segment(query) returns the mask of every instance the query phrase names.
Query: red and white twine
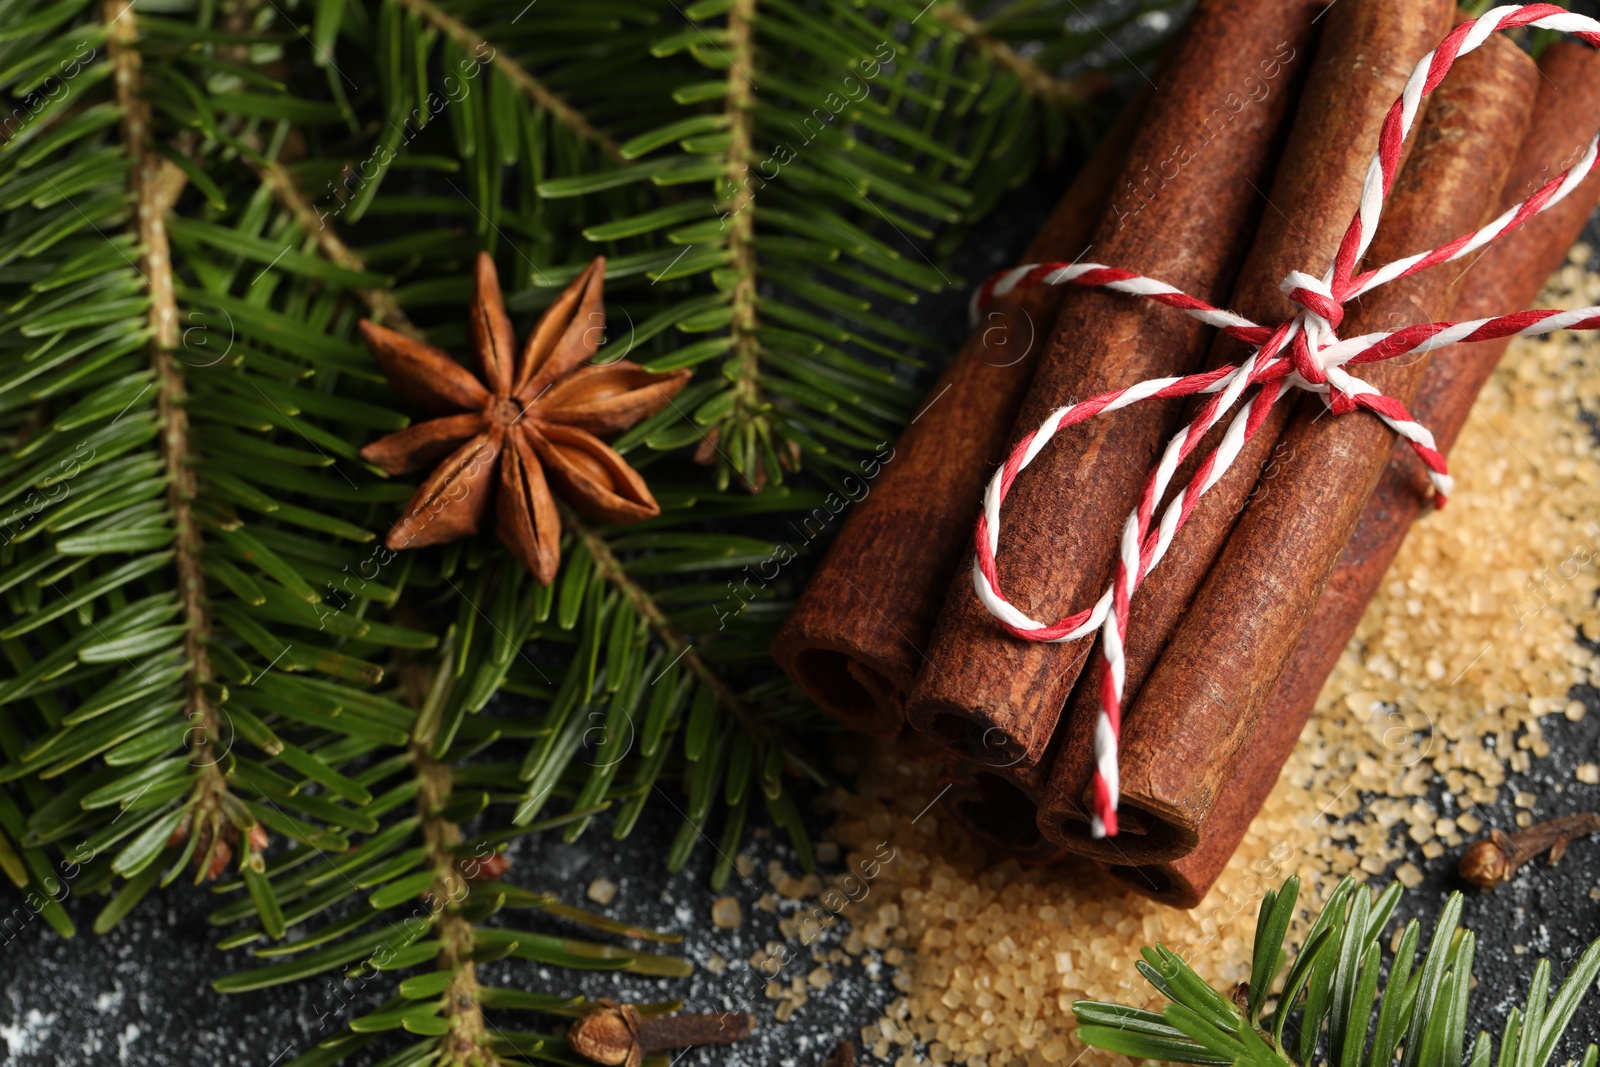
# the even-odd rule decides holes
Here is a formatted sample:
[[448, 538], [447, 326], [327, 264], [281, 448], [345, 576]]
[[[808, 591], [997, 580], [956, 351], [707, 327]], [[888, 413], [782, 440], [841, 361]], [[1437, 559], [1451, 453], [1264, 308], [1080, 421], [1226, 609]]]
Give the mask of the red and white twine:
[[[1158, 563], [1202, 496], [1224, 475], [1274, 404], [1293, 387], [1324, 395], [1335, 415], [1365, 408], [1407, 440], [1427, 466], [1439, 507], [1453, 487], [1432, 435], [1401, 404], [1343, 368], [1468, 342], [1600, 327], [1600, 306], [1572, 310], [1533, 310], [1466, 322], [1436, 322], [1344, 339], [1337, 337], [1345, 303], [1384, 284], [1436, 265], [1461, 259], [1565, 198], [1596, 166], [1598, 134], [1576, 164], [1489, 224], [1433, 249], [1357, 275], [1357, 266], [1368, 249], [1422, 100], [1438, 86], [1457, 58], [1475, 50], [1495, 32], [1529, 26], [1561, 31], [1600, 47], [1600, 22], [1551, 4], [1499, 7], [1460, 25], [1415, 66], [1401, 96], [1387, 113], [1363, 187], [1360, 205], [1325, 276], [1291, 272], [1280, 287], [1300, 311], [1277, 327], [1259, 325], [1156, 280], [1106, 265], [1046, 263], [1020, 267], [992, 277], [973, 298], [975, 316], [996, 296], [1039, 285], [1092, 286], [1143, 297], [1178, 309], [1255, 348], [1244, 362], [1197, 374], [1148, 380], [1057, 409], [1020, 441], [988, 486], [977, 527], [973, 578], [979, 600], [1009, 633], [1031, 642], [1070, 642], [1100, 629], [1104, 664], [1101, 709], [1095, 726], [1094, 836], [1115, 835], [1119, 787], [1118, 740], [1125, 679], [1124, 648], [1131, 597]], [[1125, 522], [1114, 578], [1095, 606], [1050, 623], [1032, 619], [1002, 593], [996, 560], [1001, 529], [1000, 508], [1017, 477], [1060, 431], [1097, 415], [1149, 400], [1211, 393], [1211, 399], [1171, 441], [1145, 481], [1138, 505]], [[1155, 511], [1176, 471], [1214, 425], [1253, 387], [1251, 395], [1185, 488], [1151, 529]]]

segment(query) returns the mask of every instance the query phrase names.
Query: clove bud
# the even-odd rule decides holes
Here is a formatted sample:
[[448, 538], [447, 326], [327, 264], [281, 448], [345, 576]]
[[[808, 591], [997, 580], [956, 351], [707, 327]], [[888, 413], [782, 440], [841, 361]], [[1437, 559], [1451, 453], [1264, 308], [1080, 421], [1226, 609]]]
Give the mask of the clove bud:
[[606, 1067], [639, 1067], [645, 1055], [656, 1051], [694, 1046], [730, 1044], [750, 1035], [754, 1019], [747, 1013], [680, 1014], [643, 1018], [632, 1005], [600, 999], [597, 1006], [570, 1027], [566, 1039], [575, 1052]]
[[1550, 864], [1558, 863], [1571, 840], [1600, 832], [1600, 814], [1584, 813], [1554, 819], [1533, 825], [1516, 833], [1508, 834], [1498, 829], [1491, 830], [1489, 837], [1472, 843], [1463, 854], [1458, 864], [1458, 872], [1465, 881], [1484, 889], [1490, 889], [1509, 881], [1521, 866], [1539, 854], [1548, 850]]
[[848, 1039], [841, 1039], [836, 1045], [822, 1067], [856, 1067], [856, 1051], [853, 1043]]

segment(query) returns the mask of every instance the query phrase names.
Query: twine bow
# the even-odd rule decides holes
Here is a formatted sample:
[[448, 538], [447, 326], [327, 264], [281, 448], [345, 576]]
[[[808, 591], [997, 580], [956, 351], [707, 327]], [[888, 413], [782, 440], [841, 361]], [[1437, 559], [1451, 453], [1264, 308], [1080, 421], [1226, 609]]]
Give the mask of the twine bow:
[[[1600, 22], [1547, 3], [1500, 7], [1459, 25], [1416, 65], [1400, 97], [1388, 111], [1364, 182], [1360, 204], [1326, 273], [1320, 278], [1294, 270], [1279, 285], [1298, 312], [1276, 327], [1264, 326], [1195, 298], [1168, 284], [1118, 268], [1092, 263], [1046, 263], [1019, 267], [990, 278], [972, 299], [975, 318], [996, 297], [1033, 286], [1068, 284], [1109, 289], [1169, 305], [1251, 346], [1253, 352], [1243, 362], [1192, 375], [1152, 379], [1059, 408], [1019, 441], [988, 487], [975, 533], [974, 585], [982, 605], [1015, 637], [1036, 642], [1071, 642], [1100, 629], [1104, 667], [1100, 710], [1096, 722], [1093, 832], [1096, 837], [1115, 835], [1119, 785], [1117, 755], [1125, 677], [1124, 648], [1131, 597], [1160, 560], [1202, 496], [1225, 474], [1275, 403], [1292, 388], [1322, 394], [1336, 416], [1364, 408], [1408, 441], [1427, 467], [1438, 507], [1443, 506], [1453, 484], [1432, 434], [1401, 404], [1344, 368], [1460, 343], [1600, 327], [1600, 306], [1566, 311], [1544, 309], [1464, 322], [1441, 321], [1348, 338], [1337, 336], [1347, 302], [1394, 280], [1467, 256], [1564, 199], [1595, 168], [1599, 133], [1578, 162], [1492, 222], [1436, 248], [1357, 274], [1356, 270], [1373, 237], [1421, 102], [1440, 83], [1457, 58], [1479, 48], [1494, 32], [1530, 26], [1569, 33], [1600, 47]], [[1138, 504], [1124, 525], [1115, 575], [1095, 606], [1049, 623], [1033, 619], [1003, 596], [997, 566], [1001, 506], [1017, 477], [1061, 430], [1101, 414], [1150, 400], [1211, 393], [1195, 418], [1172, 438], [1144, 484]], [[1154, 513], [1174, 474], [1208, 432], [1251, 389], [1255, 390], [1153, 529]]]

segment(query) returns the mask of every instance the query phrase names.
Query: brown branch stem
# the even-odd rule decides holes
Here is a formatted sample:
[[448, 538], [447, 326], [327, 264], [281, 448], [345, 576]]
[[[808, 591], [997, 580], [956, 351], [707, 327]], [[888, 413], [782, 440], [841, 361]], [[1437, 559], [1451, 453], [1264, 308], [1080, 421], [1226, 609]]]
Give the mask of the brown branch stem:
[[[228, 790], [217, 759], [205, 751], [218, 740], [217, 712], [206, 689], [213, 677], [207, 646], [211, 628], [205, 590], [200, 529], [192, 511], [197, 489], [190, 449], [184, 373], [176, 354], [180, 333], [166, 218], [187, 182], [182, 170], [152, 147], [151, 112], [143, 96], [142, 58], [138, 48], [138, 16], [124, 0], [104, 0], [102, 10], [108, 29], [108, 53], [113, 64], [115, 94], [121, 113], [121, 135], [127, 155], [140, 255], [139, 268], [149, 291], [149, 355], [154, 373], [161, 449], [168, 480], [168, 504], [174, 527], [176, 585], [186, 623], [185, 656], [188, 663], [186, 715], [195, 728], [191, 748], [198, 764], [196, 830], [203, 819], [218, 821], [217, 798]], [[210, 856], [199, 856], [198, 865], [203, 873], [210, 869]], [[209, 849], [218, 849], [222, 835], [213, 832]]]
[[488, 1028], [478, 998], [479, 985], [472, 956], [474, 936], [472, 923], [460, 914], [460, 904], [467, 899], [468, 881], [457, 865], [456, 850], [463, 840], [459, 825], [439, 816], [453, 789], [450, 766], [429, 757], [427, 745], [412, 742], [413, 765], [419, 781], [417, 808], [428, 861], [436, 877], [426, 896], [436, 913], [432, 930], [441, 947], [435, 963], [439, 970], [453, 973], [443, 1013], [452, 1028], [442, 1039], [448, 1063], [478, 1063], [484, 1055]]
[[[300, 189], [289, 172], [277, 162], [256, 166], [257, 173], [279, 201], [293, 215], [302, 232], [314, 235], [319, 249], [326, 258], [340, 267], [354, 271], [366, 270], [363, 260], [348, 247]], [[413, 338], [421, 339], [421, 334], [400, 306], [387, 291], [378, 289], [360, 289], [355, 292], [372, 313], [375, 320]]]
[[738, 404], [748, 415], [760, 407], [758, 323], [756, 313], [758, 295], [752, 181], [750, 162], [753, 152], [753, 119], [754, 89], [748, 71], [753, 66], [756, 0], [734, 0], [727, 16], [729, 66], [725, 104], [730, 136], [724, 179], [728, 188], [727, 212], [729, 265], [737, 277], [731, 293], [731, 360]]
[[537, 79], [522, 65], [489, 44], [487, 40], [428, 0], [400, 0], [401, 5], [413, 11], [426, 21], [450, 36], [470, 55], [482, 59], [485, 50], [492, 52], [491, 60], [508, 79], [540, 107], [546, 109], [556, 120], [582, 138], [596, 145], [615, 161], [624, 162], [617, 145], [612, 139], [591, 124], [583, 114]]
[[672, 626], [665, 613], [645, 589], [627, 575], [622, 565], [602, 538], [584, 523], [579, 516], [563, 503], [559, 505], [563, 527], [572, 530], [589, 552], [599, 574], [625, 597], [662, 643], [669, 657], [680, 657], [687, 669], [709, 688], [723, 708], [743, 721], [748, 728], [753, 726], [748, 709], [731, 688], [703, 659], [684, 635]]
[[1098, 80], [1093, 76], [1080, 79], [1063, 79], [1051, 74], [1019, 53], [1009, 45], [987, 34], [979, 21], [956, 4], [942, 3], [935, 7], [936, 16], [965, 37], [969, 45], [1016, 76], [1030, 95], [1056, 107], [1086, 103], [1085, 84]]

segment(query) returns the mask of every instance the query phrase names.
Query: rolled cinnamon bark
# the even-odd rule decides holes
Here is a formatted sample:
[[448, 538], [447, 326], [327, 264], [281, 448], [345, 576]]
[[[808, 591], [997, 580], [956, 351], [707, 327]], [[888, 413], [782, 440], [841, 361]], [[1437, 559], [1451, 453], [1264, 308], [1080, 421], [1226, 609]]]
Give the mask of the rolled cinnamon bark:
[[[1228, 863], [1267, 798], [1311, 714], [1321, 690], [1387, 572], [1413, 522], [1427, 510], [1428, 482], [1411, 448], [1397, 446], [1323, 592], [1311, 620], [1263, 712], [1238, 771], [1207, 820], [1197, 849], [1181, 859], [1147, 866], [1113, 866], [1110, 873], [1134, 887], [1183, 908], [1199, 903]], [[1559, 269], [1600, 199], [1600, 174], [1594, 174], [1556, 206], [1488, 247], [1466, 273], [1452, 318], [1463, 320], [1506, 314], [1532, 305], [1545, 279]], [[1538, 62], [1543, 78], [1532, 122], [1502, 191], [1497, 211], [1506, 211], [1577, 160], [1587, 141], [1574, 127], [1571, 116], [1600, 113], [1600, 53], [1584, 45], [1563, 40], [1548, 47]], [[1414, 413], [1435, 435], [1441, 451], [1449, 452], [1467, 418], [1473, 401], [1510, 342], [1503, 340], [1455, 346], [1435, 353], [1418, 392]]]
[[[1323, 0], [1201, 0], [1178, 42], [1144, 125], [1132, 147], [1124, 183], [1095, 239], [1096, 260], [1159, 278], [1216, 304], [1225, 301], [1261, 205], [1258, 193], [1277, 153]], [[1159, 444], [1182, 408], [1169, 402], [1144, 404], [1080, 424], [1060, 434], [1009, 494], [1000, 575], [1010, 598], [1032, 616], [1052, 620], [1092, 604], [1100, 595], [1114, 560], [1119, 531]], [[1002, 630], [977, 600], [966, 565], [952, 583], [907, 707], [908, 721], [955, 753], [988, 764], [1038, 764], [1090, 643], [1046, 644], [1019, 641]], [[1066, 402], [1145, 379], [1193, 370], [1205, 352], [1211, 333], [1194, 320], [1157, 305], [1106, 291], [1069, 291], [1009, 441], [1031, 432], [1048, 412]]]
[[[1265, 704], [1298, 645], [1326, 583], [1390, 458], [1396, 434], [1367, 412], [1331, 417], [1319, 398], [1307, 398], [1293, 414], [1279, 442], [1286, 470], [1272, 481], [1272, 491], [1250, 501], [1134, 704], [1121, 745], [1122, 805], [1139, 811], [1145, 832], [1071, 846], [1080, 852], [1135, 866], [1174, 859], [1195, 851], [1201, 829], [1219, 797], [1230, 788]], [[1540, 78], [1534, 63], [1508, 40], [1498, 36], [1461, 60], [1434, 95], [1410, 159], [1395, 181], [1369, 260], [1374, 265], [1441, 244], [1488, 219], [1525, 132]], [[1341, 331], [1346, 337], [1445, 317], [1455, 304], [1461, 274], [1448, 268], [1425, 271], [1377, 289], [1351, 310]], [[1430, 361], [1423, 358], [1363, 365], [1360, 377], [1409, 407]]]
[[[1003, 456], [1012, 420], [1036, 365], [1031, 351], [1053, 325], [1062, 292], [1041, 287], [998, 299], [932, 390], [922, 411], [904, 431], [871, 491], [855, 506], [770, 648], [776, 661], [809, 698], [854, 731], [875, 736], [895, 736], [904, 722], [904, 697], [916, 673], [946, 589], [975, 522], [983, 483]], [[1150, 95], [1142, 91], [1132, 99], [1076, 176], [1027, 252], [1024, 263], [1068, 259], [1085, 254], [1109, 199]]]
[[[1362, 183], [1384, 116], [1401, 92], [1413, 66], [1449, 31], [1456, 13], [1455, 0], [1346, 0], [1331, 7], [1268, 201], [1277, 209], [1265, 212], [1228, 307], [1259, 323], [1280, 323], [1296, 311], [1278, 286], [1291, 269], [1318, 273], [1330, 262], [1359, 203]], [[1264, 471], [1294, 405], [1286, 397], [1275, 405], [1227, 472], [1200, 501], [1158, 568], [1153, 571], [1132, 602], [1125, 644], [1124, 733], [1133, 733], [1135, 698], [1231, 531], [1240, 511]], [[1070, 696], [1040, 815], [1041, 831], [1067, 848], [1097, 850], [1089, 831], [1089, 811], [1083, 800], [1095, 770], [1094, 734], [1101, 703], [1103, 660], [1096, 655]], [[1231, 420], [1225, 418], [1203, 441], [1172, 482], [1180, 493], [1203, 458], [1216, 447]], [[1242, 343], [1219, 333], [1208, 355], [1209, 366], [1241, 362], [1249, 353]], [[1119, 812], [1122, 834], [1144, 834], [1146, 820], [1132, 803]], [[1203, 397], [1188, 405], [1187, 418], [1199, 411]]]
[[948, 816], [992, 850], [1017, 859], [1030, 866], [1043, 866], [1067, 857], [1070, 853], [1038, 832], [1036, 813], [1045, 783], [1047, 760], [1037, 765], [1002, 768], [953, 757], [947, 763], [940, 800]]

